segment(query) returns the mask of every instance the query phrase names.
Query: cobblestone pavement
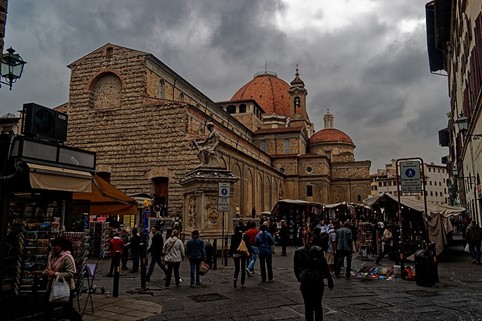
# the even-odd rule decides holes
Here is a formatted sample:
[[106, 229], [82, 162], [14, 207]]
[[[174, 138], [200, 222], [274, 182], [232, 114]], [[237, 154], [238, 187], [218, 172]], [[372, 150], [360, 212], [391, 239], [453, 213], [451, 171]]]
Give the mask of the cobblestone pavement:
[[[162, 305], [162, 312], [148, 319], [149, 321], [166, 320], [214, 320], [218, 321], [229, 320], [241, 321], [246, 320], [303, 320], [303, 303], [301, 294], [292, 270], [293, 248], [289, 248], [287, 258], [275, 253], [273, 258], [274, 274], [274, 283], [262, 283], [259, 274], [254, 274], [251, 278], [247, 278], [247, 287], [234, 289], [232, 283], [233, 266], [231, 258], [226, 267], [218, 266], [217, 270], [210, 271], [203, 279], [201, 287], [189, 288], [189, 267], [186, 260], [181, 265], [181, 276], [184, 280], [180, 287], [165, 288], [161, 271], [157, 266], [149, 284], [150, 294], [138, 294], [136, 290], [140, 285], [139, 275], [121, 271], [120, 299], [128, 298], [133, 309], [137, 299]], [[323, 303], [325, 314], [325, 320], [452, 320], [482, 320], [482, 265], [471, 264], [468, 254], [464, 253], [461, 244], [449, 249], [446, 260], [439, 264], [440, 283], [431, 288], [417, 286], [415, 282], [398, 279], [394, 281], [361, 279], [353, 277], [349, 279], [341, 278], [335, 279], [335, 290], [326, 292]], [[98, 287], [103, 285], [108, 291], [112, 292], [112, 279], [104, 276], [110, 262], [103, 260], [100, 265], [98, 278], [95, 283]], [[372, 261], [353, 260], [353, 268], [375, 265]], [[390, 266], [393, 263], [384, 258], [381, 265]], [[102, 295], [94, 294], [94, 301], [101, 299]]]

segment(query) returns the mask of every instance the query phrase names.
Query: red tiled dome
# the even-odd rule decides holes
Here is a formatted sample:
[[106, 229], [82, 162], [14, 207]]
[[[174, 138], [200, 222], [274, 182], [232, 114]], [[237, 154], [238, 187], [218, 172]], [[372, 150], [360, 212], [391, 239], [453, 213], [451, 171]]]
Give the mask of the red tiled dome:
[[310, 144], [325, 143], [346, 143], [354, 145], [352, 140], [348, 135], [341, 131], [337, 129], [333, 128], [326, 128], [321, 130], [320, 130], [310, 137], [310, 141], [309, 142]]
[[260, 105], [267, 114], [274, 114], [287, 116], [291, 116], [290, 109], [289, 93], [290, 85], [277, 77], [275, 73], [264, 73], [255, 75], [254, 79], [249, 82], [239, 89], [230, 100], [240, 100], [253, 99]]

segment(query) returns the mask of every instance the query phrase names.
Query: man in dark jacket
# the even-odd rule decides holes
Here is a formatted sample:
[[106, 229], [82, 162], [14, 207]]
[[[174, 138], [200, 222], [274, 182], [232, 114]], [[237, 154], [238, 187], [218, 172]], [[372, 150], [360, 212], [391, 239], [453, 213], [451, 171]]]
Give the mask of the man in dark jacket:
[[300, 284], [300, 288], [304, 300], [305, 308], [305, 321], [312, 321], [314, 320], [319, 321], [323, 320], [322, 298], [324, 293], [324, 283], [323, 279], [326, 278], [328, 282], [328, 287], [331, 291], [334, 286], [333, 280], [321, 248], [313, 244], [313, 237], [312, 232], [308, 231], [304, 237], [304, 246], [296, 250], [294, 256], [294, 271], [297, 279]]
[[132, 262], [132, 268], [131, 273], [135, 273], [138, 272], [139, 268], [140, 250], [141, 237], [138, 235], [138, 231], [137, 228], [133, 228], [132, 233], [132, 235], [130, 239], [130, 243]]
[[156, 262], [163, 271], [166, 276], [167, 272], [167, 268], [161, 263], [161, 261], [163, 255], [162, 251], [164, 244], [163, 238], [160, 232], [160, 227], [155, 225], [152, 229], [153, 235], [151, 244], [147, 251], [147, 252], [151, 254], [151, 259], [148, 271], [146, 275], [146, 281], [149, 282], [155, 266]]
[[345, 272], [345, 277], [350, 278], [352, 256], [353, 252], [353, 239], [352, 232], [350, 228], [351, 225], [349, 221], [344, 223], [343, 227], [336, 231], [336, 243], [337, 247], [336, 252], [337, 252], [335, 261], [335, 276], [339, 277], [340, 273], [345, 257], [347, 262]]

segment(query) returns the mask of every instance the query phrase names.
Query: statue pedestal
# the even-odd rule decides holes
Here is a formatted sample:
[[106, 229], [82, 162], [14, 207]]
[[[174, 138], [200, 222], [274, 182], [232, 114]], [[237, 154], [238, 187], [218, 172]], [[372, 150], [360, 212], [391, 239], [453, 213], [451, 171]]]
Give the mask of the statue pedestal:
[[233, 204], [230, 211], [224, 212], [218, 211], [219, 193], [219, 183], [229, 183], [230, 187], [230, 193], [233, 194], [233, 185], [238, 179], [228, 170], [224, 168], [208, 166], [201, 166], [188, 173], [180, 183], [184, 188], [183, 234], [189, 236], [194, 229], [198, 230], [203, 238], [207, 239], [212, 238], [220, 238], [229, 235], [233, 232]]

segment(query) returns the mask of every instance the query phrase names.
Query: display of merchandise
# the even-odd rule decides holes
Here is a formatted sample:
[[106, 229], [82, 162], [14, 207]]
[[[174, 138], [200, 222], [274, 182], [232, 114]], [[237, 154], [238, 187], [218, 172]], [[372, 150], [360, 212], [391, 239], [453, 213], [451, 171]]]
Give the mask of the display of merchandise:
[[15, 294], [46, 291], [47, 286], [47, 279], [43, 272], [47, 266], [50, 240], [60, 235], [60, 210], [58, 201], [46, 202], [40, 199], [36, 202], [35, 198], [27, 197], [18, 197], [11, 200], [9, 208], [9, 223], [7, 231], [8, 237], [7, 243], [8, 247], [5, 267], [8, 277], [3, 279], [2, 288]]
[[111, 229], [109, 226], [109, 222], [101, 222], [93, 221], [95, 222], [90, 222], [89, 226], [90, 236], [92, 240], [90, 243], [91, 244], [90, 255], [93, 258], [100, 258], [109, 257], [110, 253], [108, 243], [111, 237]]
[[358, 226], [358, 254], [357, 258], [361, 260], [370, 260], [368, 255], [377, 253], [373, 251], [373, 228], [374, 228], [372, 224], [368, 222], [360, 222]]

